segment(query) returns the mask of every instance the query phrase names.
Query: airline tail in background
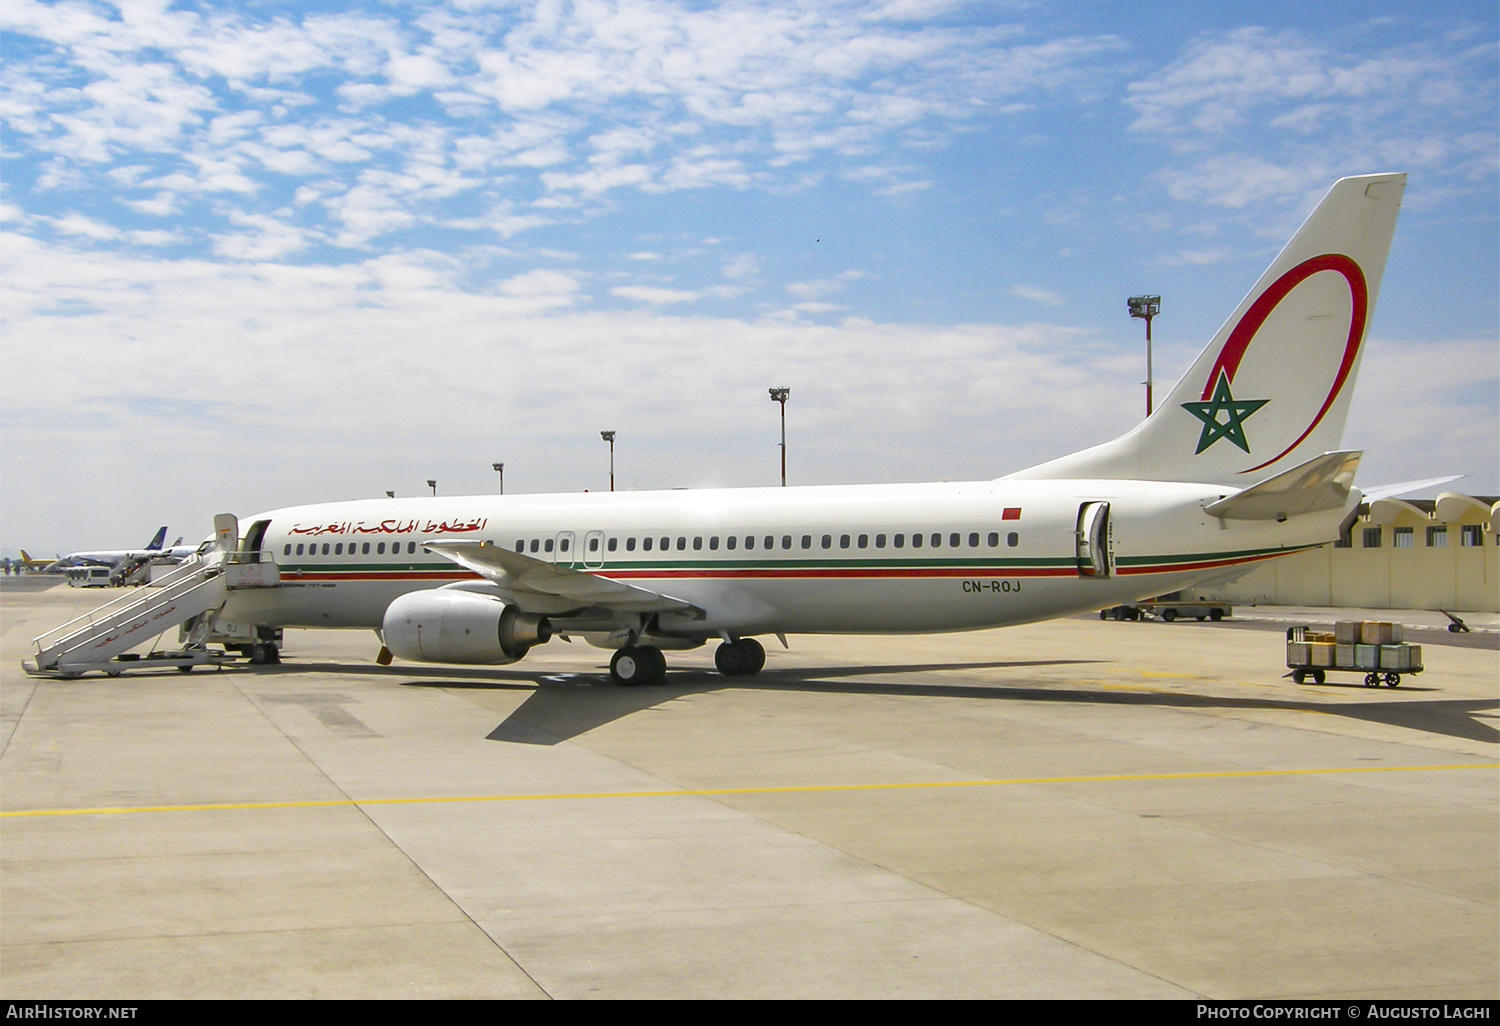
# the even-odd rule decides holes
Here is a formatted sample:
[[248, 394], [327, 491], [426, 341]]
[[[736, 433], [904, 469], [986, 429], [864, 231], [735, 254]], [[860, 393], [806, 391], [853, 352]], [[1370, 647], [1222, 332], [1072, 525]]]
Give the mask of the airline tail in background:
[[1216, 483], [1243, 489], [1339, 449], [1364, 341], [1380, 285], [1406, 181], [1404, 173], [1346, 177], [1335, 184], [1161, 405], [1140, 425], [1112, 441], [1009, 475], [1013, 479], [1127, 479]]
[[154, 537], [144, 548], [148, 551], [157, 551], [162, 549], [165, 541], [165, 537], [167, 530], [167, 526], [163, 525], [158, 530]]

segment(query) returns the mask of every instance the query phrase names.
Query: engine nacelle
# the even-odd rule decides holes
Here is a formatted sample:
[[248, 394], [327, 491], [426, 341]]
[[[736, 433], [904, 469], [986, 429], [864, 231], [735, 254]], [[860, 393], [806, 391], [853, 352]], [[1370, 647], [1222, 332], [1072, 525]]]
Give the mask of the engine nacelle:
[[468, 591], [437, 589], [408, 593], [392, 601], [384, 614], [382, 634], [385, 645], [395, 656], [412, 661], [469, 664], [504, 664], [520, 660], [533, 645], [548, 642], [553, 632], [547, 618], [522, 612], [497, 598]]

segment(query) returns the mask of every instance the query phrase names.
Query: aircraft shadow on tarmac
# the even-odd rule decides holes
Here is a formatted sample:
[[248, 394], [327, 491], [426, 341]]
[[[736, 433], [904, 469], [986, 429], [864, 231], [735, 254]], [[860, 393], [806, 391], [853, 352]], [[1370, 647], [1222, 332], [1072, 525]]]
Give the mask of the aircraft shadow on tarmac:
[[451, 688], [490, 687], [532, 689], [526, 701], [486, 737], [494, 741], [546, 745], [559, 743], [615, 720], [689, 694], [702, 694], [724, 689], [791, 690], [814, 693], [963, 698], [997, 701], [1052, 702], [1163, 708], [1315, 712], [1485, 743], [1500, 743], [1500, 731], [1494, 723], [1497, 705], [1495, 699], [1437, 699], [1412, 701], [1403, 696], [1423, 690], [1405, 686], [1402, 699], [1339, 705], [1270, 699], [1222, 697], [1154, 691], [1106, 691], [1044, 685], [1028, 686], [997, 684], [914, 684], [864, 679], [873, 676], [955, 670], [976, 670], [1088, 664], [1099, 660], [1040, 660], [1032, 661], [890, 665], [852, 665], [763, 671], [753, 677], [726, 678], [705, 670], [675, 670], [666, 684], [635, 688], [615, 687], [604, 674], [572, 673], [536, 677], [517, 674], [510, 680], [477, 681], [461, 673], [454, 679], [409, 681], [406, 686]]

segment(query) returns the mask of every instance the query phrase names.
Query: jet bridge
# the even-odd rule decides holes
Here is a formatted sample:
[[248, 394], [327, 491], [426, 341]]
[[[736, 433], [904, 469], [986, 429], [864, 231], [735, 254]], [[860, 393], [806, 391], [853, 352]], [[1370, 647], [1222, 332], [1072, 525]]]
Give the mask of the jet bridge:
[[[195, 666], [225, 661], [224, 653], [208, 651], [207, 642], [231, 589], [279, 586], [279, 572], [269, 553], [238, 551], [238, 521], [229, 513], [215, 517], [215, 539], [167, 575], [152, 582], [150, 587], [129, 593], [34, 639], [35, 659], [21, 663], [26, 672], [37, 676], [72, 677], [94, 670], [113, 676], [132, 670], [173, 666], [186, 672]], [[144, 655], [130, 651], [178, 626], [186, 627], [183, 648], [171, 651], [150, 650]]]

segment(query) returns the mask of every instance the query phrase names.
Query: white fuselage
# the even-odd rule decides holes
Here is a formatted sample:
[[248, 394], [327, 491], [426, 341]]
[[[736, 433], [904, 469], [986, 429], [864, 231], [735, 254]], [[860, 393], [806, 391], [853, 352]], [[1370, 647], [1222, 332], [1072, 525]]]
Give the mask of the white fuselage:
[[[1254, 562], [1329, 541], [1359, 497], [1355, 491], [1345, 507], [1284, 522], [1219, 520], [1202, 508], [1233, 490], [1222, 486], [1121, 480], [1029, 481], [1003, 480], [960, 483], [358, 500], [278, 509], [252, 518], [266, 523], [258, 547], [280, 566], [281, 587], [233, 592], [224, 617], [269, 626], [378, 628], [390, 602], [402, 594], [480, 578], [421, 544], [439, 539], [483, 542], [683, 600], [702, 612], [660, 614], [658, 633], [694, 638], [773, 633], [914, 633], [986, 628], [1096, 609], [1168, 592]], [[1085, 576], [1079, 538], [1080, 507], [1095, 502], [1109, 503], [1107, 576]], [[538, 612], [567, 614], [561, 606]]]

